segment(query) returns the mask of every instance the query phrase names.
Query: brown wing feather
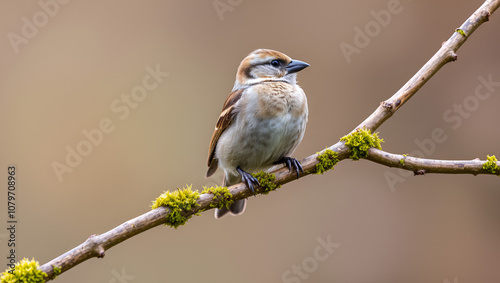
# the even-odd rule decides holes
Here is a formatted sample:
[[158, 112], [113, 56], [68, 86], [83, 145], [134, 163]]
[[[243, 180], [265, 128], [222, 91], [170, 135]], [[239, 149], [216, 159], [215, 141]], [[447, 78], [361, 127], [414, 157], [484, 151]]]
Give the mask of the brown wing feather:
[[207, 177], [213, 174], [217, 168], [217, 163], [213, 163], [217, 160], [214, 160], [215, 151], [217, 144], [219, 138], [224, 131], [234, 120], [237, 113], [233, 110], [236, 103], [242, 96], [243, 90], [238, 90], [232, 92], [226, 100], [223, 106], [222, 111], [217, 121], [215, 129], [211, 139], [210, 145], [209, 149], [208, 162], [209, 169], [207, 173]]

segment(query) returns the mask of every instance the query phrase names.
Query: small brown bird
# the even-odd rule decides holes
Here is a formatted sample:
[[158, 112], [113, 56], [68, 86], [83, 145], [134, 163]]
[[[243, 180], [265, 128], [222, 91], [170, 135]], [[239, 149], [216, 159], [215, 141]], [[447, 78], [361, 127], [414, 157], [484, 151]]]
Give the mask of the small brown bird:
[[[254, 192], [254, 185], [259, 185], [258, 180], [249, 173], [265, 170], [274, 165], [284, 163], [289, 169], [297, 171], [297, 178], [303, 170], [301, 164], [297, 159], [289, 157], [301, 141], [304, 135], [308, 118], [307, 98], [300, 86], [296, 84], [296, 73], [309, 66], [307, 63], [292, 59], [281, 52], [265, 49], [258, 49], [249, 54], [241, 63], [238, 69], [233, 90], [225, 102], [214, 131], [209, 148], [207, 177], [211, 176], [219, 167], [225, 172], [223, 186], [230, 186], [242, 181]], [[216, 209], [214, 218], [220, 218], [228, 212], [237, 215], [244, 212], [246, 204], [246, 199], [237, 201], [228, 209]]]

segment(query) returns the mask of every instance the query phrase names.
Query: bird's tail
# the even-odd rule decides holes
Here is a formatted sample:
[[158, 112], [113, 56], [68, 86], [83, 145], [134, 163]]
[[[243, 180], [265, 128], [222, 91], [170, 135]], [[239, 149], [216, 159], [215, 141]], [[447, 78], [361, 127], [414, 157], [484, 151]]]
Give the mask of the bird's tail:
[[[228, 208], [224, 207], [220, 209], [216, 208], [215, 211], [215, 215], [214, 215], [216, 219], [220, 218], [225, 215], [229, 212], [233, 215], [239, 215], [243, 213], [245, 211], [247, 199], [243, 199], [241, 200], [237, 200]], [[224, 184], [222, 185], [227, 187], [238, 183], [242, 181], [240, 176], [231, 176], [225, 175], [223, 183]]]

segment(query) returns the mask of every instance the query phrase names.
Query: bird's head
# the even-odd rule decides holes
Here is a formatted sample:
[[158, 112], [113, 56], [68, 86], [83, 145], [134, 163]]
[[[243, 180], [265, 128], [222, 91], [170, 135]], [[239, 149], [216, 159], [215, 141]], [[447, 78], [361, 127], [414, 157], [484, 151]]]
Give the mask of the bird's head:
[[247, 85], [264, 81], [282, 81], [293, 84], [296, 84], [296, 73], [309, 66], [307, 63], [297, 60], [292, 59], [285, 54], [274, 50], [264, 49], [257, 49], [244, 58], [240, 64], [236, 77], [234, 89], [238, 89]]

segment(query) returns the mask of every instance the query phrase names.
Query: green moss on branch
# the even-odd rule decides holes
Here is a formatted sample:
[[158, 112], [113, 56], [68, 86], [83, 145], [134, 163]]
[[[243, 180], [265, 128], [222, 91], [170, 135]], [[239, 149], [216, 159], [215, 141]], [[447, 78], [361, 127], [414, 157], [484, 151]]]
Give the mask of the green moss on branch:
[[156, 199], [150, 208], [155, 209], [161, 206], [169, 207], [170, 211], [167, 217], [166, 225], [176, 228], [179, 226], [183, 225], [193, 216], [191, 215], [185, 217], [182, 213], [188, 211], [199, 205], [196, 202], [199, 198], [199, 191], [192, 191], [192, 186], [188, 186], [185, 188], [176, 190], [172, 192], [168, 191], [165, 192]]
[[358, 129], [354, 132], [341, 138], [340, 141], [344, 141], [346, 146], [350, 147], [350, 158], [354, 160], [358, 160], [367, 157], [369, 147], [370, 148], [374, 148], [381, 149], [381, 143], [384, 142], [383, 139], [379, 138], [377, 133], [372, 134], [370, 129], [362, 128], [364, 129]]
[[326, 149], [323, 153], [318, 153], [317, 160], [320, 162], [316, 165], [315, 169], [314, 174], [322, 174], [329, 170], [333, 169], [334, 167], [339, 161], [337, 152], [334, 151], [330, 149]]
[[44, 272], [39, 269], [39, 263], [33, 259], [32, 260], [26, 259], [28, 258], [23, 258], [20, 262], [16, 263], [14, 269], [8, 269], [4, 272], [2, 274], [0, 278], [0, 283], [20, 283], [24, 282], [29, 283], [34, 283], [45, 282], [45, 278], [47, 277], [47, 273]]

